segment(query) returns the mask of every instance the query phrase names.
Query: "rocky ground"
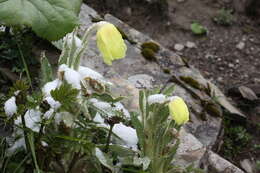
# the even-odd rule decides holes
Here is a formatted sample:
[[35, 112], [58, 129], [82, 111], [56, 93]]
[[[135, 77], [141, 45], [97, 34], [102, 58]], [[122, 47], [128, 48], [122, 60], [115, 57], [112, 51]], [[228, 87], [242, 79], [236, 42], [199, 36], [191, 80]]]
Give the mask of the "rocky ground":
[[[227, 94], [238, 107], [242, 109], [247, 116], [247, 122], [239, 122], [237, 121], [226, 123], [225, 134], [222, 140], [223, 146], [218, 152], [240, 167], [244, 164], [246, 167], [259, 159], [259, 148], [256, 147], [260, 144], [259, 133], [259, 129], [260, 115], [258, 98], [260, 94], [259, 90], [260, 80], [260, 61], [259, 56], [260, 50], [259, 19], [248, 16], [237, 9], [234, 5], [232, 0], [182, 0], [170, 1], [166, 11], [163, 5], [163, 7], [142, 1], [118, 1], [111, 4], [108, 0], [101, 3], [101, 1], [86, 0], [85, 2], [94, 8], [102, 15], [109, 13], [114, 15], [134, 28], [148, 35], [161, 44], [179, 55], [191, 65], [199, 69], [203, 76], [213, 82]], [[247, 140], [247, 131], [251, 136], [247, 145], [240, 145], [244, 147], [237, 149], [242, 151], [233, 153], [232, 157], [224, 149], [228, 150], [229, 143], [225, 143], [232, 135], [233, 132], [243, 134], [243, 140]], [[197, 22], [207, 29], [207, 33], [203, 35], [196, 35], [192, 32], [190, 27], [192, 22]], [[219, 11], [225, 7], [225, 12]], [[106, 1], [108, 5], [100, 5], [105, 3]], [[243, 128], [247, 129], [244, 134]], [[234, 125], [234, 129], [229, 127]], [[235, 142], [240, 143], [239, 140]]]
[[[169, 1], [168, 12], [164, 9], [163, 13], [168, 13], [166, 18], [158, 8], [158, 5], [152, 5], [144, 1], [132, 1], [129, 3], [119, 0], [120, 8], [108, 7], [100, 3], [101, 1], [86, 0], [86, 3], [93, 7], [102, 14], [109, 13], [114, 15], [138, 30], [152, 37], [166, 47], [176, 52], [200, 70], [206, 78], [210, 79], [223, 89], [227, 89], [231, 87], [243, 84], [256, 83], [260, 81], [260, 72], [256, 69], [260, 69], [260, 61], [259, 57], [260, 49], [259, 45], [260, 43], [259, 26], [254, 18], [250, 18], [242, 14], [235, 13], [234, 8], [232, 8], [230, 0], [217, 1], [207, 0], [176, 0]], [[221, 8], [225, 8], [231, 10], [231, 14], [229, 26], [224, 26], [213, 21], [214, 17], [218, 16]], [[198, 22], [207, 29], [207, 34], [200, 36], [194, 35], [190, 29], [190, 24], [194, 21]]]

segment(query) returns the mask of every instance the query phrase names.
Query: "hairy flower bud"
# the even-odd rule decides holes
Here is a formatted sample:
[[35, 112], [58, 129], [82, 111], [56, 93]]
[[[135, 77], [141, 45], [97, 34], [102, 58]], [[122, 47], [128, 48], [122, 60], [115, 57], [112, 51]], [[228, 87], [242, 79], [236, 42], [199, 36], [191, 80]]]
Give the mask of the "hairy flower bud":
[[181, 125], [187, 122], [188, 122], [189, 118], [189, 113], [187, 105], [185, 103], [182, 98], [175, 96], [171, 102], [170, 102], [168, 106], [169, 106], [169, 110], [171, 115], [175, 122], [179, 125]]
[[124, 58], [126, 53], [127, 48], [122, 37], [120, 33], [114, 25], [106, 22], [103, 22], [105, 23], [101, 25], [97, 32], [97, 46], [101, 53], [103, 57], [104, 62], [109, 65], [111, 65], [113, 60]]

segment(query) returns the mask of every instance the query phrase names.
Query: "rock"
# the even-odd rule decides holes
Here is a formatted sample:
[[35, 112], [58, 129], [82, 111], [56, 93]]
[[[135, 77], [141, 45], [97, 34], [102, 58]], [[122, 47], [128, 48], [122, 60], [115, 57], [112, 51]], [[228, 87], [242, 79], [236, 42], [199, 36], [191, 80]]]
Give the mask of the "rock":
[[205, 56], [206, 59], [213, 59], [215, 56], [209, 53], [208, 52]]
[[184, 49], [184, 45], [180, 44], [175, 44], [174, 47], [175, 50], [178, 51], [182, 51]]
[[236, 66], [234, 64], [230, 63], [228, 65], [229, 68], [234, 68]]
[[241, 161], [240, 160], [240, 164], [243, 169], [248, 173], [254, 173], [253, 169], [254, 171], [254, 169], [252, 164], [249, 159], [245, 159]]
[[196, 44], [193, 42], [187, 41], [186, 46], [188, 48], [196, 48]]
[[185, 1], [186, 0], [177, 0], [177, 2], [181, 3]]
[[214, 172], [215, 173], [246, 173], [234, 165], [217, 154], [212, 151], [207, 151], [203, 160], [203, 164], [205, 168], [206, 172], [210, 173]]
[[187, 165], [190, 163], [193, 163], [195, 167], [199, 167], [199, 164], [202, 157], [203, 157], [206, 150], [206, 149], [201, 142], [196, 139], [192, 134], [186, 132], [184, 128], [181, 128], [181, 129], [179, 133], [180, 144], [178, 149], [177, 150], [177, 151], [174, 163], [178, 165], [186, 166]]
[[243, 41], [239, 42], [236, 46], [237, 49], [241, 50], [245, 48], [245, 42], [241, 42]]
[[[126, 40], [125, 41], [127, 45], [127, 54], [125, 58], [115, 61], [112, 66], [108, 66], [102, 62], [102, 58], [96, 46], [95, 37], [90, 38], [88, 50], [82, 58], [81, 61], [81, 65], [89, 67], [99, 72], [115, 85], [112, 88], [112, 92], [118, 96], [127, 96], [123, 101], [126, 108], [131, 111], [136, 111], [138, 108], [138, 88], [146, 87], [147, 88], [153, 88], [163, 86], [170, 78], [184, 76], [190, 77], [198, 81], [203, 86], [209, 86], [211, 93], [214, 93], [219, 99], [217, 100], [219, 104], [225, 108], [228, 112], [243, 116], [237, 108], [230, 104], [230, 103], [222, 92], [213, 84], [208, 80], [205, 79], [198, 70], [192, 67], [187, 67], [180, 56], [159, 44], [160, 49], [155, 56], [156, 61], [149, 61], [142, 57], [141, 52], [141, 45], [146, 42], [156, 42], [146, 35], [139, 32], [111, 15], [108, 14], [104, 16], [106, 21], [114, 24], [122, 30], [135, 44], [133, 44]], [[176, 95], [182, 97], [190, 108], [190, 122], [185, 125], [184, 128], [186, 135], [182, 149], [179, 151], [179, 155], [182, 159], [181, 164], [195, 162], [197, 167], [203, 155], [205, 147], [211, 148], [215, 143], [221, 128], [222, 117], [215, 117], [206, 112], [202, 118], [201, 114], [205, 111], [199, 99], [193, 95], [194, 93], [203, 100], [211, 99], [211, 94], [206, 94], [205, 91], [194, 88], [187, 84], [182, 85], [176, 81], [169, 83], [175, 85], [175, 89], [172, 95]], [[93, 9], [89, 10], [83, 3], [80, 20], [83, 24], [80, 29], [80, 34], [92, 23], [88, 14], [97, 15]], [[184, 45], [180, 44], [177, 47], [178, 51], [184, 49]], [[164, 69], [171, 69], [168, 74], [164, 73]]]
[[257, 95], [255, 94], [253, 90], [245, 86], [239, 86], [238, 89], [240, 92], [243, 98], [248, 100], [253, 101], [258, 99]]
[[128, 79], [128, 81], [134, 85], [135, 87], [140, 89], [145, 88], [149, 89], [153, 88], [154, 77], [153, 79], [153, 77], [146, 74], [137, 74], [139, 75], [130, 76]]

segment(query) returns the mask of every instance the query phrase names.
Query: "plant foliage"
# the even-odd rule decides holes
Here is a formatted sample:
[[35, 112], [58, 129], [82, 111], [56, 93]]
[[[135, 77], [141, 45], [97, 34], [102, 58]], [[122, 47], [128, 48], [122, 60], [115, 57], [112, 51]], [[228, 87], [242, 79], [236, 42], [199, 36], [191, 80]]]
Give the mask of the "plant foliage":
[[57, 40], [61, 38], [66, 34], [70, 32], [79, 24], [77, 16], [80, 6], [81, 0], [0, 0], [0, 21], [6, 25], [13, 26], [22, 26], [24, 25], [32, 28], [33, 31], [39, 36], [46, 39], [51, 40]]

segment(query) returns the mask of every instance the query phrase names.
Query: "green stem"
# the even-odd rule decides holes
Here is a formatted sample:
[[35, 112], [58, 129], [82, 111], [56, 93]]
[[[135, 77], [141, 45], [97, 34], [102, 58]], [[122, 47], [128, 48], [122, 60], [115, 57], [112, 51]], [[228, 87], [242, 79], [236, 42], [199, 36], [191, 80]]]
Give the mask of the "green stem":
[[33, 89], [32, 84], [31, 78], [30, 75], [27, 64], [26, 63], [24, 56], [19, 43], [17, 42], [19, 41], [16, 41], [19, 52], [24, 66], [27, 78], [28, 78], [29, 84], [31, 88], [32, 89]]
[[81, 56], [87, 48], [88, 44], [88, 40], [89, 41], [91, 37], [90, 37], [93, 32], [99, 29], [103, 24], [108, 23], [103, 21], [101, 22], [99, 22], [92, 25], [87, 29], [82, 38], [82, 47], [77, 50], [74, 55], [73, 58], [71, 57], [74, 61], [73, 64], [74, 69], [76, 69], [77, 70], [79, 66], [80, 62], [80, 60]]
[[114, 126], [114, 125], [115, 124], [111, 125], [110, 126], [108, 137], [106, 143], [105, 152], [108, 152], [109, 148], [109, 145], [112, 133], [112, 130]]
[[28, 135], [26, 130], [27, 126], [26, 128], [25, 118], [24, 120], [25, 113], [22, 115], [21, 116], [23, 128], [24, 137], [26, 146], [26, 150], [29, 151], [30, 151], [30, 148], [28, 139]]

